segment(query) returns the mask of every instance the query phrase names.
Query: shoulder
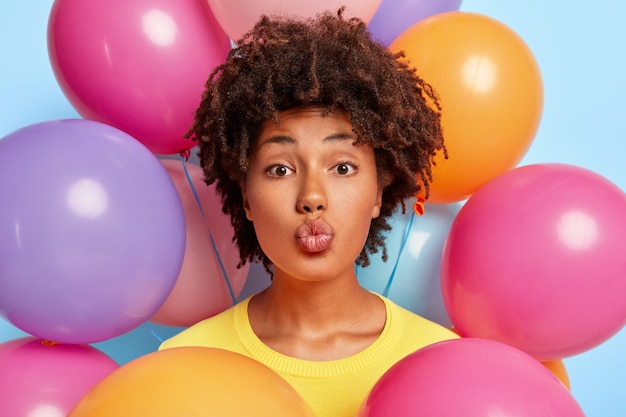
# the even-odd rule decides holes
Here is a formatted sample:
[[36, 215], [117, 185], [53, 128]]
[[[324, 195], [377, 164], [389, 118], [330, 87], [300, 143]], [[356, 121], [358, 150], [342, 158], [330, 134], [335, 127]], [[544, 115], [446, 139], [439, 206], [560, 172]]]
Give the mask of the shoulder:
[[235, 329], [235, 315], [241, 310], [246, 308], [248, 298], [234, 306], [214, 316], [201, 321], [182, 331], [176, 335], [166, 340], [160, 345], [159, 350], [185, 346], [216, 347], [222, 347], [229, 346], [239, 341]]

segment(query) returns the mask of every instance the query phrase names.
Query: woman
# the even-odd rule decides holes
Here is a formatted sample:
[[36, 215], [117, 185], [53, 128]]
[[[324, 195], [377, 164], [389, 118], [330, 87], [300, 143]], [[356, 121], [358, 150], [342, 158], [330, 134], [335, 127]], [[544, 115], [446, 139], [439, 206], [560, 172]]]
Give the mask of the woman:
[[199, 141], [201, 163], [208, 185], [214, 182], [223, 200], [223, 210], [231, 216], [242, 263], [260, 260], [272, 275], [271, 286], [224, 312], [197, 324], [164, 342], [161, 349], [183, 346], [206, 346], [231, 350], [253, 358], [275, 370], [290, 382], [320, 417], [353, 416], [373, 385], [397, 361], [425, 345], [456, 337], [452, 331], [416, 315], [359, 286], [354, 265], [368, 266], [370, 255], [381, 250], [385, 260], [384, 231], [389, 230], [388, 219], [396, 209], [405, 209], [403, 202], [424, 187], [427, 194], [434, 154], [444, 151], [437, 96], [399, 54], [395, 55], [371, 39], [362, 20], [342, 18], [342, 9], [335, 15], [327, 13], [310, 20], [265, 17], [235, 45], [228, 58], [210, 77], [189, 136]]

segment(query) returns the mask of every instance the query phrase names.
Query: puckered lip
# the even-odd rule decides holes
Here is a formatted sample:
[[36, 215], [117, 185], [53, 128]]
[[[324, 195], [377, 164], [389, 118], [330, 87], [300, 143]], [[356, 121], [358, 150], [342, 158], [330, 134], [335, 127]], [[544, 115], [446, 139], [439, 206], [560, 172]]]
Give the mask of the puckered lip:
[[316, 219], [312, 220], [308, 220], [297, 229], [295, 237], [297, 242], [303, 251], [311, 253], [317, 253], [327, 250], [331, 244], [334, 236], [334, 232], [332, 227], [321, 219]]

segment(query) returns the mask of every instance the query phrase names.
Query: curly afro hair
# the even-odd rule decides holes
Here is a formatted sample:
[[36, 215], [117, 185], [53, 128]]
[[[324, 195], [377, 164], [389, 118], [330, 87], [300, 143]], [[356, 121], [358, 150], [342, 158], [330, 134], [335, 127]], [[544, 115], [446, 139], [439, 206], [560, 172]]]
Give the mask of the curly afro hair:
[[370, 145], [374, 151], [377, 167], [379, 184], [383, 191], [383, 203], [378, 217], [372, 221], [366, 244], [356, 262], [363, 267], [369, 264], [369, 255], [381, 249], [383, 261], [387, 259], [383, 232], [390, 229], [387, 220], [399, 205], [405, 211], [404, 201], [420, 191], [427, 196], [434, 156], [439, 151], [445, 152], [440, 123], [440, 107], [435, 92], [409, 65], [403, 53], [393, 53], [372, 39], [363, 21], [357, 18], [343, 18], [344, 7], [336, 13], [327, 12], [307, 20], [265, 15], [231, 50], [224, 64], [217, 67], [210, 75], [192, 126], [186, 137], [198, 140], [200, 161], [207, 185], [216, 182], [216, 188], [222, 199], [222, 209], [231, 219], [242, 265], [249, 261], [262, 261], [267, 270], [271, 271], [271, 262], [260, 248], [252, 223], [246, 218], [240, 185], [245, 180], [250, 149], [260, 130], [261, 124], [269, 119], [279, 123], [279, 112], [295, 107], [319, 105], [330, 112], [339, 107], [349, 115], [358, 143]]

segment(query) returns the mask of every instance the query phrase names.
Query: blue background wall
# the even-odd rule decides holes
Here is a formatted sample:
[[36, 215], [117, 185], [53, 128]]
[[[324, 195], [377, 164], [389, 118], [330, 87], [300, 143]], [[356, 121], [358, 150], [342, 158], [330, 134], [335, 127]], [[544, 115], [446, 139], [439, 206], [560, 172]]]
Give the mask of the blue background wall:
[[[541, 162], [565, 162], [591, 169], [605, 176], [626, 191], [626, 126], [624, 115], [626, 111], [626, 27], [622, 22], [626, 11], [626, 3], [615, 0], [602, 0], [594, 2], [539, 1], [464, 0], [461, 10], [483, 13], [501, 21], [518, 33], [529, 45], [541, 68], [545, 90], [545, 105], [541, 125], [535, 141], [521, 164]], [[0, 2], [0, 137], [29, 124], [52, 119], [79, 117], [60, 91], [49, 64], [46, 46], [46, 26], [52, 0], [34, 0], [8, 1]], [[585, 353], [565, 360], [574, 395], [589, 417], [626, 415], [626, 328], [606, 342]], [[159, 340], [179, 330], [144, 324], [128, 334], [95, 345], [121, 363], [157, 348]], [[21, 331], [0, 319], [0, 342], [24, 335]]]

